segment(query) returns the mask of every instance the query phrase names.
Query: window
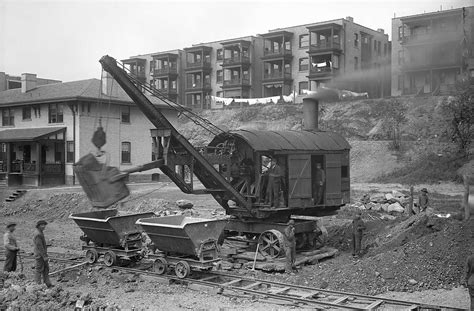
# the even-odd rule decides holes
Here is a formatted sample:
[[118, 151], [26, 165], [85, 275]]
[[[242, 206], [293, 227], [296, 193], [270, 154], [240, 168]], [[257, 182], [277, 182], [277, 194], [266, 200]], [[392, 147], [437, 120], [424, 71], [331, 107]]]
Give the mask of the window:
[[31, 107], [29, 106], [25, 107], [23, 107], [22, 110], [22, 119], [25, 120], [31, 120]]
[[221, 70], [217, 70], [216, 79], [217, 79], [217, 83], [222, 83], [223, 81], [223, 71]]
[[388, 50], [388, 48], [387, 43], [384, 43], [384, 56], [387, 56]]
[[14, 110], [13, 110], [9, 108], [6, 108], [2, 110], [2, 126], [14, 126]]
[[300, 58], [299, 61], [299, 71], [307, 71], [309, 67], [309, 59], [307, 58]]
[[381, 41], [378, 41], [377, 44], [377, 53], [379, 57], [381, 54]]
[[217, 60], [222, 60], [223, 58], [223, 49], [217, 49]]
[[339, 56], [337, 55], [333, 55], [333, 62], [332, 64], [333, 68], [338, 69], [339, 67]]
[[358, 47], [359, 45], [359, 36], [356, 32], [354, 35], [354, 47]]
[[130, 123], [130, 106], [121, 106], [121, 122], [124, 123]]
[[402, 75], [398, 75], [398, 81], [397, 90], [403, 90], [403, 77]]
[[63, 109], [62, 104], [49, 104], [49, 123], [62, 123], [63, 121]]
[[121, 163], [131, 163], [131, 143], [129, 142], [122, 142], [121, 147]]
[[62, 161], [62, 155], [64, 151], [64, 145], [61, 143], [55, 143], [54, 148], [54, 159], [55, 163], [61, 163]]
[[398, 64], [400, 65], [404, 64], [404, 52], [405, 51], [401, 50], [399, 51], [398, 52]]
[[307, 34], [303, 34], [305, 35], [300, 35], [299, 38], [299, 46], [300, 48], [304, 48], [309, 46], [309, 35]]
[[341, 168], [341, 178], [348, 178], [349, 176], [349, 171], [348, 166], [342, 165]]
[[354, 69], [357, 70], [359, 69], [359, 61], [358, 57], [354, 57]]
[[374, 40], [374, 51], [377, 51], [377, 40]]
[[67, 141], [66, 160], [69, 163], [73, 163], [75, 161], [74, 157], [75, 153], [74, 142], [72, 141]]
[[402, 40], [404, 36], [403, 26], [399, 26], [398, 29], [398, 40]]
[[308, 81], [301, 81], [303, 82], [299, 82], [299, 95], [300, 95], [304, 94], [305, 93], [303, 92], [308, 90]]

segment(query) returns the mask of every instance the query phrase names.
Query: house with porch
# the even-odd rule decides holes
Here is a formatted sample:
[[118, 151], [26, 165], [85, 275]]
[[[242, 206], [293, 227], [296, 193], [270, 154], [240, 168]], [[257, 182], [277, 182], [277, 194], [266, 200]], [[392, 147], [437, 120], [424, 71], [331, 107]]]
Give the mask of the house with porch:
[[[28, 185], [33, 186], [48, 186], [68, 184], [77, 184], [73, 171], [73, 164], [86, 154], [98, 151], [90, 140], [98, 126], [102, 126], [107, 135], [107, 144], [102, 148], [106, 153], [106, 163], [122, 170], [152, 161], [152, 140], [149, 132], [154, 127], [117, 83], [102, 84], [100, 79], [91, 79], [37, 86], [35, 74], [22, 74], [21, 88], [0, 92], [0, 109], [1, 113], [0, 136], [0, 182], [8, 186]], [[162, 111], [172, 124], [176, 124], [177, 116], [176, 110], [155, 98], [149, 98]], [[130, 175], [130, 181], [151, 181], [151, 175], [158, 172], [158, 169]]]

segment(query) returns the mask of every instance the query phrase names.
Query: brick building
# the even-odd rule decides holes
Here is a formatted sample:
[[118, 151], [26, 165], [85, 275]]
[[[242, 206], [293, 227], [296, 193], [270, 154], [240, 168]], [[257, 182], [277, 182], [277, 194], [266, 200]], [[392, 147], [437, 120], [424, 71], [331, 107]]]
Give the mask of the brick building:
[[301, 102], [305, 90], [315, 90], [319, 85], [359, 92], [368, 92], [370, 97], [390, 96], [390, 41], [382, 29], [374, 30], [355, 23], [352, 17], [339, 19], [272, 30], [264, 34], [198, 44], [181, 49], [134, 56], [122, 62], [132, 70], [136, 70], [141, 79], [151, 82], [158, 89], [169, 95], [170, 99], [192, 108], [210, 108], [208, 95], [230, 98], [255, 98], [288, 95], [294, 92], [298, 95], [297, 102]]
[[[22, 76], [15, 76], [7, 74], [4, 72], [0, 72], [0, 92], [3, 91], [11, 89], [20, 88], [21, 88], [22, 84]], [[42, 85], [55, 83], [59, 83], [62, 81], [58, 80], [57, 80], [41, 78], [36, 77], [36, 85]]]
[[455, 82], [462, 77], [474, 76], [474, 6], [469, 7], [408, 16], [401, 17], [392, 19], [392, 96], [407, 95], [419, 95], [424, 94], [441, 95], [453, 93]]
[[[0, 92], [0, 108], [2, 117], [0, 131], [0, 180], [10, 186], [19, 185], [30, 185], [37, 186], [75, 183], [72, 166], [78, 159], [88, 153], [96, 150], [91, 141], [93, 133], [101, 123], [107, 135], [107, 144], [102, 148], [107, 152], [108, 164], [124, 169], [152, 161], [152, 142], [149, 129], [155, 128], [151, 123], [134, 104], [125, 92], [115, 84], [109, 87], [108, 95], [101, 95], [101, 80], [92, 79], [62, 83], [50, 84], [39, 86], [35, 85], [35, 75], [23, 74], [22, 88]], [[173, 124], [176, 120], [176, 112], [153, 98], [154, 103], [162, 108], [163, 112]], [[154, 170], [130, 175], [131, 180], [151, 180], [151, 174], [159, 171]]]

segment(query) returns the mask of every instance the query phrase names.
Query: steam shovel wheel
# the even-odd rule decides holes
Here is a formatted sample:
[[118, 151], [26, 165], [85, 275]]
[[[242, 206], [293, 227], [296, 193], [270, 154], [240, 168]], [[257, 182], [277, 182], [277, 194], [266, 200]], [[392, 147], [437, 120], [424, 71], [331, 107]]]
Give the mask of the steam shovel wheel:
[[284, 239], [283, 235], [280, 231], [272, 229], [273, 230], [268, 230], [263, 232], [260, 236], [258, 240], [259, 247], [259, 251], [262, 255], [266, 257], [275, 258], [283, 254], [284, 254], [283, 243], [284, 243]]
[[115, 253], [111, 251], [107, 251], [104, 255], [103, 261], [106, 266], [110, 267], [116, 264], [117, 260], [116, 255]]
[[98, 258], [98, 254], [96, 250], [94, 249], [90, 249], [86, 251], [86, 261], [91, 264], [95, 263], [96, 262]]
[[177, 277], [183, 279], [187, 277], [190, 274], [191, 270], [189, 264], [185, 261], [180, 261], [176, 264], [175, 269], [175, 273]]
[[158, 258], [154, 261], [153, 266], [153, 271], [161, 275], [167, 272], [167, 263], [166, 259], [162, 258]]

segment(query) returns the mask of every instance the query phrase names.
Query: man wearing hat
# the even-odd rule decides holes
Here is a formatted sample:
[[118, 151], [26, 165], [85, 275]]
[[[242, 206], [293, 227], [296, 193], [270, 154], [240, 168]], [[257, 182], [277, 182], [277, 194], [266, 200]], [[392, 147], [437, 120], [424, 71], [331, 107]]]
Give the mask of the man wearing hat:
[[426, 188], [424, 188], [422, 189], [418, 199], [418, 203], [419, 211], [422, 212], [426, 211], [426, 208], [427, 210], [429, 200], [428, 199], [428, 192]]
[[46, 220], [39, 220], [36, 225], [36, 229], [35, 234], [33, 239], [34, 247], [34, 252], [36, 263], [35, 280], [37, 284], [41, 284], [42, 277], [44, 282], [49, 288], [53, 286], [49, 278], [49, 266], [48, 259], [46, 241], [43, 233], [47, 224]]
[[366, 226], [363, 220], [362, 219], [362, 214], [360, 210], [359, 210], [354, 217], [352, 223], [352, 256], [357, 257], [361, 256], [361, 252], [363, 235], [363, 231], [366, 230]]
[[6, 257], [4, 267], [4, 272], [11, 272], [16, 271], [17, 263], [17, 254], [19, 250], [16, 239], [13, 234], [16, 228], [16, 223], [12, 222], [7, 224], [7, 230], [4, 235], [4, 246], [6, 251], [5, 256]]
[[288, 224], [284, 231], [284, 237], [285, 235], [284, 243], [286, 259], [286, 264], [285, 269], [286, 273], [291, 273], [293, 269], [296, 269], [295, 265], [296, 249], [295, 227], [294, 226], [295, 222], [292, 218], [291, 220], [289, 220]]

